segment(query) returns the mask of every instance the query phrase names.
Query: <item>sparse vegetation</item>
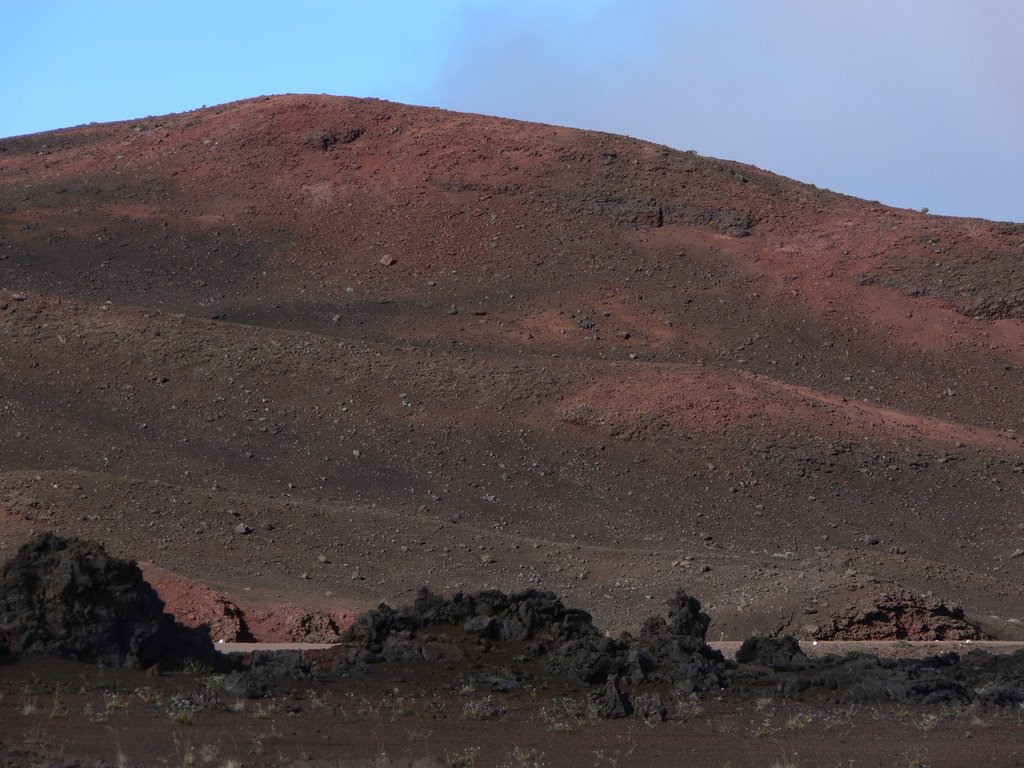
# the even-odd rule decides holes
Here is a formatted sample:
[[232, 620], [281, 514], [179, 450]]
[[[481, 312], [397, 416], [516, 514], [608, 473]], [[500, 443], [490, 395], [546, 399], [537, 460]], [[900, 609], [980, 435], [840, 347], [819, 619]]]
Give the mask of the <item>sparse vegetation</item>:
[[699, 717], [704, 714], [704, 707], [699, 697], [693, 693], [683, 693], [677, 692], [674, 696], [674, 715], [677, 720], [684, 722], [694, 718]]
[[183, 671], [187, 674], [199, 676], [209, 676], [214, 671], [209, 664], [200, 660], [194, 659], [188, 659], [184, 662]]
[[281, 705], [271, 702], [259, 702], [252, 706], [250, 710], [256, 718], [268, 718], [280, 713], [282, 709]]
[[471, 746], [454, 753], [446, 753], [445, 759], [448, 768], [476, 768], [479, 755], [481, 751], [479, 747]]
[[175, 699], [170, 702], [167, 711], [171, 721], [178, 725], [189, 725], [193, 723], [198, 710], [195, 704], [187, 700]]
[[504, 707], [495, 705], [492, 700], [492, 697], [489, 695], [481, 699], [466, 702], [463, 707], [463, 718], [473, 720], [499, 720], [505, 717], [506, 711]]
[[116, 692], [104, 692], [103, 696], [104, 710], [109, 713], [119, 710], [125, 710], [128, 706], [128, 700], [124, 697]]
[[549, 765], [544, 754], [533, 748], [525, 748], [518, 746], [513, 747], [510, 761], [504, 765], [508, 768], [545, 768]]
[[22, 694], [19, 710], [20, 714], [24, 716], [29, 716], [37, 714], [39, 711], [39, 702], [37, 697], [28, 693], [26, 690]]
[[393, 689], [384, 696], [380, 704], [379, 711], [393, 723], [405, 717], [412, 715], [414, 711], [412, 700], [401, 694], [398, 689]]
[[794, 731], [802, 731], [815, 720], [815, 714], [809, 710], [800, 710], [787, 719], [787, 728]]
[[553, 700], [550, 705], [541, 707], [539, 711], [539, 718], [547, 724], [550, 730], [557, 732], [570, 732], [587, 721], [586, 710], [583, 701], [567, 697], [560, 697]]

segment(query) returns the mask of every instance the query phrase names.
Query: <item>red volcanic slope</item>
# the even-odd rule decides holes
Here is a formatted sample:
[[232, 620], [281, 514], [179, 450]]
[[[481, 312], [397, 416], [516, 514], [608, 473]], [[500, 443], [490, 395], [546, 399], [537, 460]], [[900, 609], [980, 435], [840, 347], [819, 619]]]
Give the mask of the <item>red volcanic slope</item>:
[[281, 95], [170, 116], [0, 140], [0, 520], [6, 548], [42, 527], [98, 538], [112, 549], [221, 590], [241, 606], [286, 602], [336, 614], [381, 599], [401, 601], [421, 582], [438, 589], [541, 586], [564, 593], [609, 626], [629, 625], [681, 583], [708, 602], [720, 635], [787, 629], [806, 634], [889, 592], [956, 602], [996, 637], [1019, 637], [1024, 452], [1016, 436], [1024, 406], [1022, 225], [930, 216], [838, 195], [742, 165], [606, 134], [347, 98]]

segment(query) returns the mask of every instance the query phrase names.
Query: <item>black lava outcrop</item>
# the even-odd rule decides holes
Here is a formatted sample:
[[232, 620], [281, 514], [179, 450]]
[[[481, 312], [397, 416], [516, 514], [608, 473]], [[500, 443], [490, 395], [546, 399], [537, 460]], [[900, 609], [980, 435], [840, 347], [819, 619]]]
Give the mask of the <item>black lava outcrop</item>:
[[980, 651], [972, 651], [964, 655], [949, 653], [921, 659], [887, 659], [859, 653], [842, 656], [827, 655], [808, 659], [794, 638], [787, 636], [782, 638], [756, 637], [745, 640], [737, 654], [737, 664], [728, 671], [729, 683], [733, 694], [754, 696], [777, 695], [787, 698], [823, 696], [839, 703], [894, 702], [918, 704], [959, 705], [975, 703], [985, 706], [1017, 706], [1024, 702], [1024, 650], [1002, 656]]
[[534, 663], [542, 673], [595, 686], [587, 700], [590, 715], [599, 718], [640, 717], [654, 721], [666, 717], [660, 694], [670, 690], [675, 696], [713, 691], [736, 697], [775, 695], [789, 698], [820, 697], [842, 702], [899, 702], [933, 704], [1017, 705], [1024, 702], [1024, 652], [1006, 656], [972, 653], [962, 657], [953, 653], [922, 660], [881, 659], [862, 654], [808, 658], [793, 637], [757, 637], [746, 640], [732, 663], [704, 642], [710, 621], [698, 601], [681, 590], [669, 601], [667, 617], [655, 616], [645, 622], [638, 636], [624, 633], [613, 639], [600, 631], [585, 611], [565, 607], [554, 593], [531, 590], [510, 595], [494, 590], [443, 598], [423, 588], [412, 605], [399, 611], [384, 604], [360, 617], [345, 634], [335, 671], [344, 674], [385, 662], [429, 663], [448, 669], [461, 661], [478, 670], [500, 665], [503, 675]]
[[464, 658], [466, 645], [485, 652], [496, 646], [513, 644], [522, 659], [543, 660], [546, 672], [589, 684], [611, 684], [619, 691], [617, 679], [632, 686], [647, 682], [674, 682], [687, 692], [717, 689], [726, 685], [724, 658], [704, 642], [710, 619], [700, 611], [700, 603], [680, 590], [670, 602], [668, 618], [650, 618], [637, 639], [626, 633], [616, 638], [607, 637], [593, 623], [590, 613], [567, 607], [551, 592], [532, 590], [509, 594], [493, 590], [444, 598], [422, 588], [411, 606], [397, 611], [384, 604], [360, 617], [343, 635], [347, 663], [370, 663]]
[[678, 685], [682, 692], [688, 693], [719, 689], [726, 686], [726, 665], [722, 655], [708, 646], [705, 640], [711, 617], [701, 611], [701, 605], [697, 599], [680, 590], [669, 602], [668, 620], [659, 616], [648, 619], [642, 628], [638, 644], [640, 654], [653, 661], [662, 675]]
[[790, 669], [802, 669], [808, 665], [809, 661], [794, 637], [787, 635], [780, 638], [756, 636], [746, 639], [736, 653], [736, 661], [741, 664], [747, 664], [758, 665], [777, 670]]
[[45, 654], [109, 666], [181, 668], [188, 660], [217, 667], [219, 659], [207, 632], [184, 628], [163, 610], [165, 606], [135, 563], [110, 557], [99, 544], [42, 533], [27, 543], [0, 570], [0, 650], [6, 646], [12, 653], [27, 655]]

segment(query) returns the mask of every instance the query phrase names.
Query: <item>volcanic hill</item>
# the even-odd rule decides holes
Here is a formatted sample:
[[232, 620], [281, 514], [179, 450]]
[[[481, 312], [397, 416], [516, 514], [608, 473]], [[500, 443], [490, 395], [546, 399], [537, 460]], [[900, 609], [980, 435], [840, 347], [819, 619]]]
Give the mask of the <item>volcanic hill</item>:
[[544, 587], [591, 611], [603, 627], [633, 626], [680, 586], [699, 596], [714, 619], [709, 638], [788, 631], [804, 637], [941, 635], [960, 614], [990, 637], [1024, 639], [1024, 520], [1020, 512], [1024, 490], [1024, 225], [926, 215], [836, 194], [743, 165], [613, 135], [359, 99], [278, 95], [168, 116], [0, 139], [0, 558], [41, 529], [98, 540], [116, 555], [138, 558], [173, 610], [175, 596], [227, 617], [237, 604], [270, 627], [286, 605], [314, 635], [381, 599], [402, 605], [422, 583], [435, 590]]

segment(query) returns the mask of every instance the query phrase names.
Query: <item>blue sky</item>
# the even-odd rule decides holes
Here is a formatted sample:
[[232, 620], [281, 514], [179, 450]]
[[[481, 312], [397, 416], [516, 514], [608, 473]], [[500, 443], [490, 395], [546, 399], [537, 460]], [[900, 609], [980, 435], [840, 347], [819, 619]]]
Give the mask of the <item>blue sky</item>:
[[79, 124], [168, 113], [262, 94], [296, 92], [365, 96], [621, 133], [744, 162], [844, 193], [937, 212], [1024, 222], [1024, 4], [1015, 0], [862, 0], [846, 3], [803, 0], [396, 0], [274, 3], [257, 0], [0, 0], [6, 39], [0, 50], [0, 137]]

